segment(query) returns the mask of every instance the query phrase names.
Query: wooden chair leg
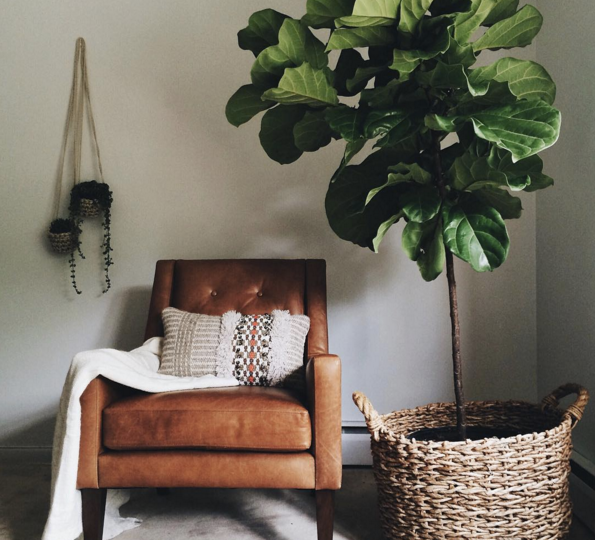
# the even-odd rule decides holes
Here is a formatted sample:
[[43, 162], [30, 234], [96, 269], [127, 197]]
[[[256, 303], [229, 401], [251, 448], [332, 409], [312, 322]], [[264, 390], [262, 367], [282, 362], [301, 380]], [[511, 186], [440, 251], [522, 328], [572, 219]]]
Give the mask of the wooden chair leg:
[[335, 492], [332, 490], [316, 490], [316, 510], [317, 524], [318, 540], [333, 540], [334, 513], [334, 498]]
[[82, 499], [82, 512], [84, 540], [102, 540], [104, 523], [107, 489], [81, 489]]

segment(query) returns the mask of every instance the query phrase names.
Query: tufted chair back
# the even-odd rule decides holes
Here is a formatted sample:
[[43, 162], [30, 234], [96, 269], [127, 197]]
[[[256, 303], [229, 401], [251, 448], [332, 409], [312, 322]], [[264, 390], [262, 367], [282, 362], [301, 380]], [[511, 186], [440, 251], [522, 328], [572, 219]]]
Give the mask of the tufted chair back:
[[305, 359], [328, 352], [328, 338], [326, 308], [326, 292], [325, 261], [321, 260], [166, 260], [158, 261], [156, 271], [145, 337], [163, 336], [161, 313], [165, 308], [171, 306], [181, 310], [209, 315], [220, 315], [233, 309], [244, 314], [256, 314], [269, 313], [275, 309], [288, 310], [292, 314], [307, 314], [311, 320], [311, 327], [307, 341]]

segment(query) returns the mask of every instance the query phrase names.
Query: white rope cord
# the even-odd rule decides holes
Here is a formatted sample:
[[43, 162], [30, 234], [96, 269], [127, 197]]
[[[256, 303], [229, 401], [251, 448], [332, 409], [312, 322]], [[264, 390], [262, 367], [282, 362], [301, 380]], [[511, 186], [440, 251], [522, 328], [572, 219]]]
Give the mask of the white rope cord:
[[59, 163], [59, 167], [57, 187], [57, 194], [55, 204], [55, 218], [59, 218], [59, 213], [62, 190], [62, 186], [65, 158], [69, 135], [74, 114], [75, 104], [76, 97], [78, 93], [78, 71], [80, 55], [80, 47], [78, 39], [77, 41], [75, 52], [73, 71], [73, 78], [68, 107], [66, 123], [65, 127], [61, 154]]
[[[73, 162], [74, 168], [73, 174], [74, 186], [80, 182], [80, 171], [82, 156], [82, 144], [83, 122], [84, 98], [84, 87], [83, 74], [81, 69], [81, 80], [79, 84], [77, 95], [75, 97], [74, 134], [74, 158]], [[85, 41], [81, 38], [77, 38], [77, 47], [80, 52], [79, 64], [82, 65], [82, 58], [84, 58], [85, 52]], [[77, 65], [77, 75], [80, 68]]]
[[[96, 153], [97, 161], [101, 182], [104, 183], [103, 169], [101, 160], [96, 127], [93, 114], [89, 83], [88, 68], [86, 58], [86, 49], [84, 39], [79, 38], [82, 42], [81, 66], [82, 80], [82, 89], [86, 97], [88, 118], [94, 142]], [[81, 116], [81, 123], [82, 121], [82, 114]]]
[[60, 204], [62, 196], [62, 187], [67, 150], [70, 131], [73, 131], [74, 146], [73, 161], [73, 185], [80, 183], [80, 176], [82, 157], [82, 149], [84, 106], [86, 100], [88, 118], [95, 149], [100, 178], [100, 182], [104, 183], [104, 179], [97, 134], [96, 126], [93, 114], [90, 94], [86, 56], [86, 45], [83, 38], [78, 38], [76, 42], [73, 72], [73, 77], [60, 159], [57, 186], [57, 193], [54, 212], [55, 218], [59, 217]]

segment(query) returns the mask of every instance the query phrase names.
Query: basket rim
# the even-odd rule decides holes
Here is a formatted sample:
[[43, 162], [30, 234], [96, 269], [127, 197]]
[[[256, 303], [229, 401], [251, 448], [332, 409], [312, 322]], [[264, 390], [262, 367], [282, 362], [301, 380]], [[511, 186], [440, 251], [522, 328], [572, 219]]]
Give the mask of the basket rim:
[[[391, 436], [395, 440], [390, 442], [408, 445], [422, 446], [431, 449], [446, 448], [451, 449], [471, 445], [490, 445], [518, 443], [531, 441], [537, 436], [553, 437], [562, 431], [571, 430], [572, 422], [570, 418], [564, 416], [563, 411], [558, 409], [548, 411], [548, 413], [558, 417], [559, 423], [551, 429], [506, 437], [491, 437], [479, 439], [467, 439], [463, 441], [427, 441], [410, 438], [404, 434], [393, 430], [386, 427], [386, 420], [390, 419], [395, 413], [404, 414], [410, 413], [412, 415], [432, 407], [455, 407], [455, 402], [436, 402], [412, 408], [398, 410], [379, 416], [383, 424], [379, 431], [379, 439], [386, 439]], [[480, 401], [468, 401], [467, 405], [483, 406], [488, 405], [495, 405], [511, 407], [518, 406], [529, 407], [543, 413], [541, 406], [537, 404], [521, 400], [482, 400]]]
[[48, 236], [55, 236], [53, 237], [59, 236], [74, 235], [74, 232], [70, 231], [66, 231], [68, 232], [57, 233], [53, 232], [48, 232]]

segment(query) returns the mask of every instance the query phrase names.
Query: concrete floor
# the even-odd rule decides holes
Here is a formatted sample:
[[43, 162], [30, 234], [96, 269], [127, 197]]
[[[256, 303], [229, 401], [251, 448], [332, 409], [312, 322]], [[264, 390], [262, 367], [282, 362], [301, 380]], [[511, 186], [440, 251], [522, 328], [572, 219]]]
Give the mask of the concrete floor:
[[[136, 490], [130, 502], [123, 507], [122, 515], [143, 518], [142, 527], [122, 533], [117, 540], [209, 539], [258, 540], [303, 540], [316, 538], [314, 498], [309, 492], [282, 490], [202, 490], [178, 489], [163, 497], [158, 496], [154, 490]], [[0, 466], [0, 540], [36, 540], [40, 538], [48, 509], [50, 476], [48, 463], [21, 463], [2, 460]], [[337, 494], [335, 540], [379, 540], [383, 538], [380, 530], [373, 477], [370, 469], [346, 469], [344, 475], [344, 488]], [[580, 523], [575, 522], [571, 540], [595, 540]]]

